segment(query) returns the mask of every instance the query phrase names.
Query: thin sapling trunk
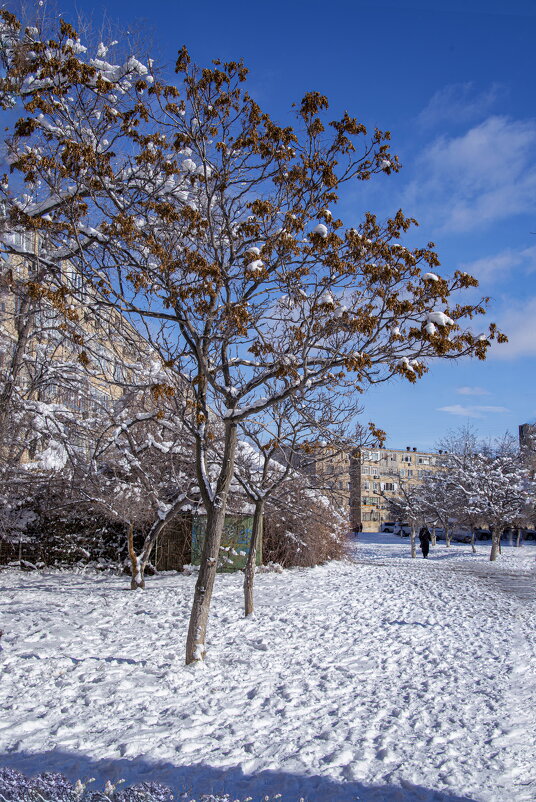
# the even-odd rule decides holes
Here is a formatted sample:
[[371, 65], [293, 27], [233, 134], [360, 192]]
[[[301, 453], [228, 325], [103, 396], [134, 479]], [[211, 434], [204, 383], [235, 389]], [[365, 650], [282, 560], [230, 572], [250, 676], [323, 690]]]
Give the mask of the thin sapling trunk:
[[[195, 588], [186, 645], [186, 664], [204, 660], [206, 634], [212, 594], [215, 581], [220, 547], [224, 524], [228, 493], [234, 470], [237, 435], [237, 427], [235, 423], [226, 423], [224, 452], [215, 494], [212, 499], [205, 498], [207, 523], [199, 573]], [[198, 471], [201, 475], [201, 452], [204, 444], [198, 441], [196, 445], [198, 450], [197, 461]], [[205, 482], [205, 477], [199, 476], [200, 485]]]
[[244, 590], [245, 616], [251, 615], [254, 611], [254, 580], [256, 564], [257, 551], [261, 542], [264, 506], [264, 499], [256, 500], [254, 515], [252, 533], [249, 546], [244, 578]]
[[131, 564], [131, 590], [145, 589], [144, 570], [145, 566], [142, 564], [141, 557], [136, 554], [134, 547], [134, 540], [133, 536], [134, 528], [132, 523], [130, 523], [128, 529], [128, 547]]
[[500, 541], [502, 533], [501, 529], [497, 527], [494, 527], [492, 535], [492, 544], [490, 556], [490, 561], [495, 561], [497, 557], [500, 553]]
[[415, 531], [415, 526], [411, 525], [410, 539], [411, 549], [411, 557], [416, 559]]

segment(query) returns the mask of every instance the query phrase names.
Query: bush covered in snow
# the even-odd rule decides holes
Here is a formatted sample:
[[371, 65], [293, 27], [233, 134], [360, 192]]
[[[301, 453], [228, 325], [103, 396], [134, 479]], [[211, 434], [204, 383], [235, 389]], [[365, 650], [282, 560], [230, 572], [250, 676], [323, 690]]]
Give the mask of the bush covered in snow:
[[60, 773], [45, 772], [33, 778], [28, 778], [18, 771], [10, 768], [0, 769], [0, 802], [172, 802], [174, 797], [170, 789], [158, 783], [150, 782], [143, 782], [127, 788], [121, 788], [121, 784], [114, 785], [108, 781], [103, 792], [91, 790], [90, 782], [85, 784], [78, 780], [74, 785]]
[[[28, 778], [18, 771], [10, 768], [0, 768], [0, 802], [171, 802], [176, 798], [169, 788], [157, 782], [143, 782], [121, 789], [122, 781], [115, 785], [108, 781], [103, 791], [91, 790], [91, 780], [85, 784], [78, 780], [74, 785], [60, 773], [44, 772], [33, 778]], [[240, 800], [226, 793], [201, 795], [198, 802], [249, 802], [251, 797]], [[265, 800], [280, 800], [281, 794], [266, 796]]]
[[5, 515], [0, 526], [0, 564], [15, 561], [25, 561], [28, 565], [67, 566], [90, 563], [98, 567], [119, 567], [127, 556], [125, 528], [121, 523], [107, 519], [97, 511], [69, 501], [68, 492], [37, 487], [33, 495], [20, 498], [10, 497], [10, 515]]
[[323, 563], [329, 560], [340, 559], [344, 556], [347, 540], [346, 535], [349, 525], [342, 515], [318, 492], [302, 487], [294, 478], [277, 497], [270, 499], [266, 506], [263, 531], [263, 560], [264, 564], [277, 563], [284, 567], [309, 567]]

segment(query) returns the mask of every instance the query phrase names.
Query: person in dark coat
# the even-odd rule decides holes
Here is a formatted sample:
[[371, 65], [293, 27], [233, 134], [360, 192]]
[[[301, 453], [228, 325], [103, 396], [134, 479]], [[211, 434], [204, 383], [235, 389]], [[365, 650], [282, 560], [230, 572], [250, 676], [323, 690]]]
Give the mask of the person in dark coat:
[[420, 528], [419, 537], [420, 547], [423, 554], [423, 558], [427, 558], [428, 556], [431, 540], [431, 536], [430, 532], [426, 526]]

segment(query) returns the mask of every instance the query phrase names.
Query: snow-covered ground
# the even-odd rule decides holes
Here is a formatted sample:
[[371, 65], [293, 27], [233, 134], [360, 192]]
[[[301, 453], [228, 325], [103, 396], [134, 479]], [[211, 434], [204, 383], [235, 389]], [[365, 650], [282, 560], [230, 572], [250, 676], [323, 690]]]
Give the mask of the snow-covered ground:
[[195, 576], [168, 574], [149, 579], [146, 592], [129, 592], [127, 578], [54, 572], [23, 574], [11, 569], [0, 571], [2, 637], [0, 696], [0, 763], [30, 774], [45, 770], [64, 771], [71, 779], [97, 777], [96, 788], [106, 779], [158, 780], [194, 798], [210, 791], [227, 791], [237, 798], [282, 794], [284, 802], [315, 801], [409, 802], [414, 800], [523, 802], [536, 799], [536, 546], [505, 547], [497, 563], [488, 563], [489, 544], [479, 545], [475, 556], [465, 544], [432, 548], [430, 560], [409, 559], [409, 542], [390, 535], [362, 535], [345, 562], [258, 576], [255, 620], [242, 619], [241, 574], [218, 576], [209, 633], [207, 666], [183, 666], [184, 639]]

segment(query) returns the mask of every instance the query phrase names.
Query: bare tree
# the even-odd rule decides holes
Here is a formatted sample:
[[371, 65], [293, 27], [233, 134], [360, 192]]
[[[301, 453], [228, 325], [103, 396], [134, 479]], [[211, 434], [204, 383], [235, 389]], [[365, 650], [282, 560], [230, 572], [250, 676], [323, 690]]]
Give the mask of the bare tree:
[[[156, 406], [153, 398], [145, 399], [140, 392], [127, 394], [108, 411], [104, 412], [98, 423], [98, 435], [93, 444], [87, 460], [78, 462], [76, 484], [78, 494], [89, 504], [126, 525], [131, 566], [131, 590], [145, 588], [145, 570], [156, 542], [164, 529], [174, 521], [182, 510], [193, 503], [196, 480], [191, 436], [187, 428], [178, 424], [185, 414], [186, 398], [178, 393]], [[143, 529], [144, 535], [141, 550], [137, 554], [134, 545], [134, 529]]]
[[530, 488], [529, 471], [522, 461], [514, 440], [509, 435], [481, 447], [468, 473], [467, 481], [469, 498], [468, 505], [471, 511], [481, 515], [487, 522], [492, 532], [492, 541], [490, 560], [494, 561], [500, 552], [500, 541], [506, 527], [518, 523], [526, 506], [527, 492]]
[[328, 437], [332, 453], [338, 452], [344, 454], [373, 438], [369, 427], [366, 433], [357, 426], [349, 437], [347, 426], [349, 416], [356, 413], [355, 408], [350, 410], [340, 400], [327, 395], [321, 395], [305, 404], [299, 396], [292, 396], [266, 410], [263, 415], [245, 419], [240, 426], [245, 440], [239, 442], [235, 470], [236, 479], [254, 506], [253, 530], [249, 549], [244, 581], [245, 615], [253, 613], [253, 589], [257, 550], [261, 541], [263, 516], [267, 500], [278, 495], [288, 482], [298, 479], [298, 465], [304, 475], [299, 477], [301, 485], [305, 476], [313, 478], [307, 469], [316, 463], [319, 451], [326, 453]]
[[410, 526], [410, 539], [411, 557], [416, 558], [416, 543], [415, 538], [418, 525], [425, 519], [425, 508], [421, 493], [421, 487], [404, 482], [400, 482], [397, 496], [384, 496], [391, 512], [395, 519], [402, 522], [407, 522]]

